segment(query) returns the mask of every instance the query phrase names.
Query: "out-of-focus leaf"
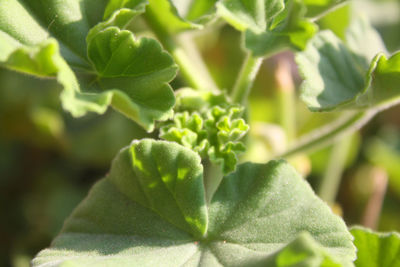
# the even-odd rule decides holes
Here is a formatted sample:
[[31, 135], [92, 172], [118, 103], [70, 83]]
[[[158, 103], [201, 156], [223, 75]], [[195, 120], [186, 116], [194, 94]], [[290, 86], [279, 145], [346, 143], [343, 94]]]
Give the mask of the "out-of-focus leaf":
[[374, 138], [369, 141], [366, 147], [366, 156], [373, 164], [381, 167], [385, 169], [388, 173], [389, 183], [390, 189], [397, 193], [400, 197], [400, 153], [389, 143], [387, 143], [383, 140], [379, 138]]
[[387, 53], [386, 48], [379, 34], [371, 25], [366, 17], [362, 15], [354, 15], [355, 18], [353, 18], [347, 30], [346, 35], [346, 45], [352, 52], [358, 56], [357, 59], [360, 60], [360, 65], [364, 67], [364, 68], [368, 68], [369, 65], [378, 52]]
[[352, 9], [349, 4], [339, 8], [331, 12], [319, 19], [317, 23], [322, 30], [328, 29], [330, 30], [337, 36], [342, 40], [345, 40], [346, 32], [350, 24], [352, 15], [351, 13]]
[[306, 50], [297, 54], [296, 61], [304, 81], [301, 87], [301, 97], [311, 111], [322, 111], [331, 110], [354, 101], [356, 96], [363, 90], [365, 82], [363, 73], [359, 68], [356, 62], [353, 61], [353, 55], [340, 40], [331, 31], [322, 31], [315, 36], [310, 42]]
[[33, 262], [34, 266], [69, 264], [77, 266], [94, 266], [100, 264], [154, 266], [160, 265], [173, 266], [179, 265], [194, 266], [284, 266], [291, 263], [306, 263], [310, 266], [319, 266], [322, 262], [334, 266], [339, 263], [350, 267], [356, 255], [351, 236], [343, 221], [333, 213], [312, 191], [306, 182], [285, 161], [272, 161], [267, 164], [257, 164], [247, 163], [239, 166], [236, 172], [225, 177], [210, 204], [206, 205], [200, 160], [196, 153], [175, 143], [150, 140], [133, 142], [130, 148], [123, 149], [114, 162], [110, 174], [95, 185], [87, 197], [78, 207], [67, 221], [61, 233], [55, 240], [50, 248], [40, 252]]
[[400, 266], [400, 234], [396, 232], [388, 233], [378, 233], [371, 230], [359, 227], [355, 227], [351, 229], [351, 234], [355, 237], [354, 243], [357, 248], [357, 258], [355, 262], [355, 267], [387, 267]]
[[364, 18], [360, 17], [350, 25], [346, 38], [346, 44], [329, 31], [320, 32], [310, 43], [305, 51], [298, 53], [296, 59], [301, 74], [305, 80], [302, 85], [301, 97], [311, 111], [327, 111], [337, 109], [365, 109], [374, 108], [378, 110], [393, 105], [399, 101], [400, 64], [400, 52], [394, 54], [388, 59], [382, 52], [386, 50], [378, 34]]
[[241, 31], [249, 29], [256, 32], [260, 32], [264, 31], [269, 27], [269, 23], [281, 12], [282, 12], [285, 6], [284, 0], [222, 0], [217, 3], [218, 14], [222, 17], [229, 23], [237, 29]]
[[287, 13], [284, 19], [274, 27], [262, 32], [257, 33], [251, 30], [246, 30], [245, 43], [246, 48], [250, 50], [254, 56], [263, 56], [267, 57], [285, 49], [301, 50], [305, 49], [308, 41], [314, 36], [317, 31], [317, 26], [312, 22], [304, 17], [306, 9], [305, 8], [300, 1], [293, 1], [286, 5]]
[[399, 102], [400, 96], [400, 51], [388, 58], [383, 54], [378, 54], [372, 62], [367, 78], [367, 88], [365, 94], [360, 96], [359, 102], [365, 105], [365, 101], [369, 105], [377, 105], [390, 106]]
[[[203, 10], [197, 9], [196, 12], [200, 12], [187, 19], [183, 15], [179, 14], [177, 7], [174, 5], [174, 1], [170, 0], [148, 0], [149, 4], [146, 10], [146, 15], [149, 21], [157, 21], [157, 25], [162, 25], [163, 29], [168, 34], [172, 34], [183, 31], [187, 30], [196, 29], [202, 29], [201, 19], [202, 15], [206, 15], [209, 10], [207, 9]], [[201, 2], [197, 0], [193, 0], [192, 3]], [[194, 21], [188, 20], [190, 19], [194, 19]]]
[[326, 13], [335, 8], [336, 8], [345, 3], [349, 1], [347, 0], [303, 0], [303, 1], [307, 8], [307, 17], [311, 17], [315, 18], [325, 14]]

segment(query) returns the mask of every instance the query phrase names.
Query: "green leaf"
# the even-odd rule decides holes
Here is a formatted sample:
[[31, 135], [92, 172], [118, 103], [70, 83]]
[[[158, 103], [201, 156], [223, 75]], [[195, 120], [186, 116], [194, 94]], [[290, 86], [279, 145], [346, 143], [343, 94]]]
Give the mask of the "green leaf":
[[388, 233], [379, 233], [360, 227], [355, 227], [351, 229], [351, 234], [355, 237], [354, 243], [357, 248], [357, 259], [354, 264], [358, 267], [385, 267], [400, 266], [400, 234], [396, 232]]
[[188, 20], [184, 18], [179, 13], [173, 2], [170, 0], [149, 0], [149, 4], [147, 8], [146, 13], [147, 19], [151, 22], [153, 20], [157, 21], [156, 25], [162, 25], [163, 29], [163, 32], [166, 32], [166, 34], [172, 34], [183, 31], [187, 30], [196, 29], [201, 29], [203, 25]]
[[398, 103], [400, 99], [400, 52], [397, 52], [389, 58], [382, 54], [378, 54], [373, 60], [367, 77], [368, 77], [366, 90], [364, 95], [360, 96], [358, 101], [364, 105], [374, 106], [378, 106], [378, 108], [385, 108]]
[[[329, 31], [320, 32], [309, 44], [306, 50], [297, 54], [296, 59], [301, 74], [304, 79], [301, 89], [301, 97], [311, 111], [327, 111], [337, 109], [366, 109], [375, 108], [379, 110], [395, 104], [399, 102], [400, 62], [400, 52], [396, 53], [388, 59], [384, 54], [380, 53], [373, 57], [374, 53], [376, 54], [378, 49], [386, 50], [377, 33], [361, 18], [350, 27], [347, 36], [347, 45]], [[372, 45], [364, 46], [358, 47], [360, 43], [367, 43]]]
[[113, 163], [110, 173], [95, 185], [87, 197], [67, 220], [61, 233], [52, 243], [52, 247], [41, 252], [33, 261], [34, 266], [70, 264], [76, 266], [114, 265], [121, 266], [284, 266], [297, 263], [312, 263], [314, 267], [320, 261], [335, 266], [334, 261], [348, 266], [355, 257], [355, 249], [352, 244], [352, 238], [342, 220], [331, 212], [328, 206], [318, 199], [304, 180], [285, 161], [273, 161], [267, 164], [257, 164], [247, 163], [239, 166], [236, 172], [226, 176], [210, 204], [206, 205], [200, 159], [196, 153], [177, 144], [163, 141], [143, 140], [134, 142], [131, 147], [123, 149]]
[[285, 14], [285, 18], [275, 26], [263, 32], [258, 33], [250, 30], [247, 30], [245, 34], [245, 46], [252, 52], [254, 56], [265, 56], [267, 57], [288, 48], [295, 50], [304, 50], [308, 41], [314, 36], [318, 29], [318, 27], [312, 22], [304, 17], [306, 9], [300, 1], [292, 1], [286, 6], [287, 14]]
[[323, 30], [328, 29], [335, 33], [335, 35], [339, 37], [341, 40], [345, 40], [346, 32], [352, 20], [353, 14], [353, 10], [350, 5], [345, 5], [341, 7], [340, 7], [319, 19], [318, 20], [318, 24], [321, 30]]
[[311, 17], [314, 18], [322, 16], [328, 12], [336, 8], [341, 6], [342, 5], [349, 1], [347, 0], [303, 0], [303, 1], [307, 8], [307, 17]]
[[86, 42], [89, 44], [94, 35], [103, 30], [109, 27], [113, 26], [117, 27], [121, 29], [125, 28], [131, 21], [134, 17], [145, 12], [145, 6], [149, 3], [145, 0], [131, 0], [127, 1], [123, 0], [115, 0], [109, 2], [106, 8], [104, 15], [105, 21], [98, 24], [90, 30], [86, 38]]
[[382, 39], [377, 31], [372, 26], [368, 20], [365, 15], [355, 15], [350, 24], [346, 32], [346, 45], [353, 53], [357, 55], [356, 59], [359, 60], [359, 64], [368, 70], [370, 63], [378, 52], [387, 53], [387, 51]]
[[[162, 50], [160, 45], [154, 40], [143, 38], [136, 41], [132, 34], [125, 31], [119, 31], [114, 27], [107, 27], [113, 25], [122, 27], [135, 15], [143, 12], [145, 1], [129, 1], [124, 4], [131, 9], [119, 9], [113, 4], [118, 3], [113, 1], [107, 6], [107, 12], [115, 11], [108, 20], [95, 26], [90, 32], [88, 39], [88, 48], [85, 42], [85, 38], [90, 28], [100, 22], [106, 6], [105, 0], [87, 0], [83, 1], [67, 0], [21, 1], [11, 0], [2, 2], [0, 9], [0, 64], [4, 67], [42, 77], [56, 77], [58, 81], [64, 88], [61, 97], [63, 107], [75, 116], [81, 116], [90, 111], [104, 113], [110, 105], [130, 118], [136, 121], [148, 131], [153, 130], [155, 120], [165, 120], [171, 117], [174, 98], [171, 88], [167, 83], [175, 76], [177, 68], [171, 57]], [[111, 64], [101, 73], [97, 73], [100, 62], [107, 62]], [[136, 64], [141, 64], [142, 70], [137, 66], [128, 66], [126, 59], [132, 60]], [[120, 52], [128, 52], [128, 57], [121, 57]], [[120, 49], [113, 47], [118, 41], [121, 45]], [[93, 47], [95, 43], [106, 47]], [[146, 57], [138, 52], [149, 53]], [[109, 36], [112, 31], [114, 37]]]
[[124, 9], [128, 9], [128, 10], [144, 12], [145, 7], [148, 3], [148, 1], [146, 0], [109, 0], [105, 10], [104, 13], [104, 18], [105, 20], [110, 18], [114, 15], [116, 11], [119, 11]]
[[189, 20], [198, 23], [203, 24], [208, 22], [214, 18], [216, 14], [216, 8], [215, 6], [218, 1], [219, 0], [193, 0], [189, 1], [185, 0], [173, 0], [179, 8], [179, 6], [184, 6], [184, 2], [185, 3], [189, 2], [188, 6], [184, 13], [184, 17]]
[[301, 97], [311, 111], [324, 111], [331, 110], [349, 103], [355, 100], [356, 96], [363, 90], [365, 82], [363, 73], [357, 64], [353, 59], [353, 55], [345, 45], [331, 31], [322, 31], [315, 36], [310, 42], [306, 50], [297, 54], [296, 59], [302, 77], [304, 81], [301, 87]]
[[271, 255], [265, 262], [265, 266], [299, 266], [318, 267], [323, 266], [338, 267], [343, 266], [337, 262], [335, 262], [323, 248], [322, 246], [313, 239], [309, 233], [305, 232], [299, 235], [295, 240], [290, 243], [285, 247], [277, 252], [271, 257]]
[[261, 32], [266, 30], [270, 23], [285, 7], [284, 0], [222, 0], [217, 3], [217, 8], [218, 14], [234, 27], [241, 31], [245, 31], [246, 29], [250, 29], [256, 32]]

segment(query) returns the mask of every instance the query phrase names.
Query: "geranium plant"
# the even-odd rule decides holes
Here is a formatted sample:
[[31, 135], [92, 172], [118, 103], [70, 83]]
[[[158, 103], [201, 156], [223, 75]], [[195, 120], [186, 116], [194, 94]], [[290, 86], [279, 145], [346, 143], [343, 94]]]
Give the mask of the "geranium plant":
[[[91, 112], [102, 114], [111, 107], [142, 126], [148, 132], [156, 132], [159, 138], [135, 140], [117, 154], [108, 174], [94, 185], [87, 196], [65, 222], [63, 229], [49, 248], [42, 251], [32, 261], [33, 266], [352, 266], [400, 266], [398, 233], [378, 234], [362, 228], [348, 229], [343, 220], [332, 212], [330, 207], [315, 195], [310, 186], [284, 158], [320, 146], [358, 129], [377, 113], [397, 103], [400, 95], [400, 53], [389, 55], [378, 34], [363, 17], [354, 17], [348, 25], [345, 36], [339, 37], [329, 30], [319, 30], [317, 21], [346, 2], [338, 0], [186, 0], [0, 0], [0, 65], [6, 68], [43, 78], [54, 78], [62, 86], [61, 101], [63, 108], [77, 118]], [[262, 61], [285, 50], [292, 50], [296, 55], [296, 61], [303, 80], [300, 97], [311, 111], [348, 110], [347, 115], [331, 125], [297, 142], [265, 163], [240, 162], [240, 157], [246, 153], [250, 124], [247, 98]], [[225, 21], [243, 34], [243, 47], [247, 55], [233, 88], [223, 90], [216, 86], [199, 54], [188, 53], [183, 32], [200, 32], [207, 29], [218, 30], [214, 25]], [[169, 84], [179, 72], [185, 88], [174, 88]], [[139, 21], [145, 24], [146, 33], [136, 33], [131, 26]]]

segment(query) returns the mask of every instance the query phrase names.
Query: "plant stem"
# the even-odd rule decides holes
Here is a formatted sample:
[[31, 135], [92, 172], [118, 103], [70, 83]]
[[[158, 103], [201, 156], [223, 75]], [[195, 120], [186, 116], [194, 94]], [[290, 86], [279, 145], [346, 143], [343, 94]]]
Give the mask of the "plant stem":
[[279, 155], [276, 155], [276, 157], [289, 157], [299, 153], [309, 152], [310, 151], [321, 147], [322, 146], [330, 144], [339, 138], [349, 133], [351, 133], [359, 129], [373, 117], [378, 111], [375, 108], [370, 110], [361, 111], [351, 114], [347, 115], [336, 121], [313, 132], [302, 138], [291, 148], [285, 152]]
[[343, 173], [345, 166], [347, 156], [349, 152], [352, 138], [349, 136], [337, 142], [333, 145], [328, 164], [323, 177], [318, 191], [318, 195], [326, 202], [329, 204], [334, 204], [340, 184]]
[[238, 79], [237, 79], [231, 94], [233, 102], [244, 104], [246, 101], [249, 93], [257, 74], [263, 60], [263, 58], [255, 57], [252, 56], [251, 53], [248, 53], [246, 58], [243, 63]]
[[214, 81], [208, 71], [207, 68], [194, 44], [191, 44], [190, 49], [190, 53], [192, 57], [189, 57], [184, 47], [189, 48], [188, 42], [192, 42], [187, 35], [183, 38], [173, 37], [171, 33], [168, 32], [152, 11], [149, 5], [148, 7], [145, 16], [146, 21], [153, 31], [158, 39], [166, 50], [172, 55], [180, 70], [180, 73], [187, 82], [189, 86], [195, 89], [211, 91], [218, 91], [217, 87]]
[[295, 88], [293, 80], [291, 73], [291, 66], [289, 61], [285, 57], [281, 56], [282, 57], [278, 57], [276, 70], [275, 73], [275, 79], [277, 86], [276, 95], [279, 106], [279, 122], [284, 131], [285, 131], [288, 143], [292, 142], [296, 135], [296, 107]]
[[376, 229], [379, 219], [387, 187], [388, 181], [388, 175], [385, 170], [375, 166], [371, 173], [373, 182], [373, 191], [367, 204], [362, 221], [362, 224], [366, 227], [373, 229]]

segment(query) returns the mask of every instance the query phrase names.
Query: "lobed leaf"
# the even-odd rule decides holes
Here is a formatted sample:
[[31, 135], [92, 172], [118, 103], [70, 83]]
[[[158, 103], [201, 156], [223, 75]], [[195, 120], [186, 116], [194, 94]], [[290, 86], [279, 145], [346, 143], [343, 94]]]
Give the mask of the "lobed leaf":
[[335, 267], [339, 264], [350, 266], [355, 254], [351, 236], [342, 220], [331, 212], [330, 208], [315, 196], [308, 184], [285, 161], [272, 161], [267, 164], [256, 164], [248, 163], [238, 166], [237, 171], [225, 177], [210, 204], [206, 204], [200, 159], [196, 153], [175, 143], [147, 140], [133, 142], [131, 147], [123, 149], [113, 163], [110, 173], [95, 185], [87, 197], [77, 208], [66, 222], [61, 233], [54, 241], [51, 248], [41, 251], [33, 261], [33, 266], [58, 266], [66, 264], [77, 266], [103, 266], [107, 265], [132, 266], [284, 266], [296, 264], [317, 267], [320, 262]]
[[357, 64], [353, 59], [353, 55], [340, 40], [331, 31], [322, 31], [315, 36], [310, 42], [306, 50], [297, 54], [295, 58], [304, 81], [301, 87], [301, 97], [311, 111], [327, 111], [344, 105], [355, 100], [356, 97], [364, 87], [364, 76]]
[[355, 239], [354, 242], [357, 248], [357, 259], [355, 262], [356, 267], [375, 267], [379, 267], [400, 266], [400, 237], [399, 233], [395, 232], [389, 233], [378, 233], [371, 230], [360, 227], [355, 227], [350, 230]]
[[[368, 109], [373, 108], [378, 110], [397, 103], [399, 98], [398, 87], [399, 82], [400, 58], [399, 53], [395, 53], [388, 60], [383, 53], [376, 54], [381, 50], [386, 51], [382, 41], [376, 31], [367, 23], [363, 17], [358, 17], [351, 25], [347, 32], [346, 43], [342, 41], [329, 31], [324, 31], [318, 34], [309, 44], [306, 50], [297, 54], [296, 59], [301, 74], [305, 80], [301, 87], [301, 97], [311, 111], [327, 111], [337, 109]], [[358, 46], [363, 43], [368, 45]]]
[[[132, 33], [118, 30], [115, 26], [123, 27], [136, 15], [144, 11], [145, 1], [110, 1], [108, 6], [105, 0], [93, 1], [57, 0], [34, 1], [0, 0], [0, 65], [15, 70], [42, 77], [56, 78], [64, 88], [61, 97], [63, 107], [75, 116], [81, 116], [90, 111], [104, 113], [110, 105], [130, 118], [136, 121], [148, 131], [153, 130], [155, 120], [165, 120], [171, 117], [173, 112], [174, 98], [172, 90], [167, 83], [175, 76], [177, 68], [170, 56], [162, 50], [157, 41], [144, 38], [136, 41]], [[107, 21], [101, 23], [101, 16], [106, 9], [106, 16], [112, 13]], [[109, 64], [106, 69], [101, 69], [100, 64]], [[129, 57], [122, 57], [121, 52], [128, 53]], [[117, 9], [119, 4], [129, 8]], [[84, 40], [87, 35], [88, 48]], [[122, 46], [115, 48], [116, 43]]]

